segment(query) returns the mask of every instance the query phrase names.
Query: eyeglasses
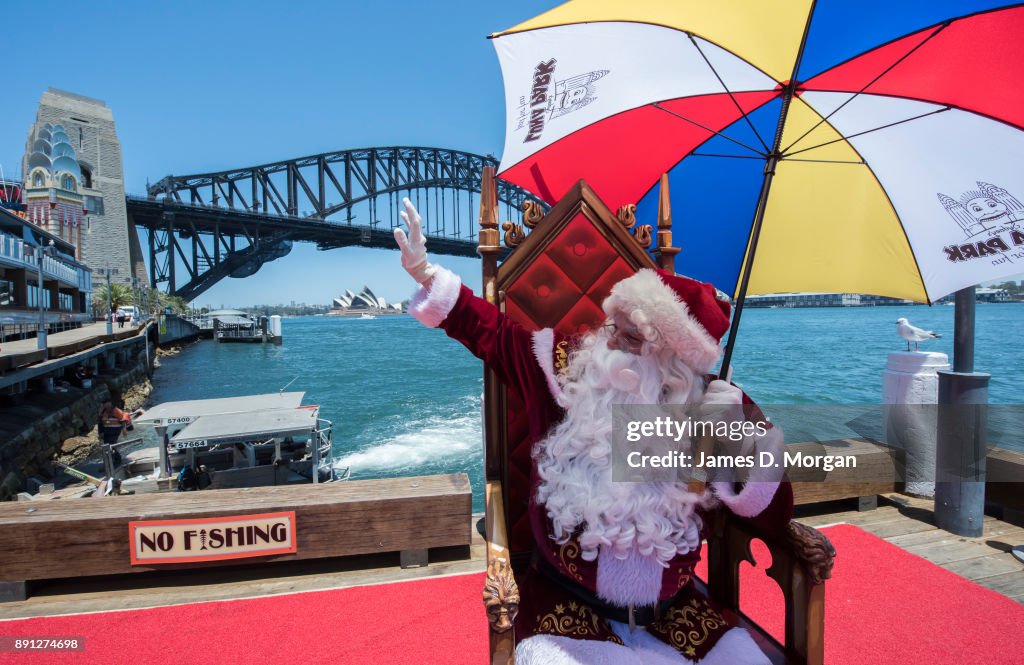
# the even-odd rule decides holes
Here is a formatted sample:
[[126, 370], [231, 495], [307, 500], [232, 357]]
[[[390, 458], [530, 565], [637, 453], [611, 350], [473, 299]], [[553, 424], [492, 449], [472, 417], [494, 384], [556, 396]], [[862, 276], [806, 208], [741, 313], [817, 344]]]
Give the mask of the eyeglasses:
[[620, 327], [612, 321], [608, 321], [602, 328], [608, 329], [611, 341], [617, 341], [617, 345], [622, 351], [638, 352], [647, 340], [638, 329], [630, 327]]

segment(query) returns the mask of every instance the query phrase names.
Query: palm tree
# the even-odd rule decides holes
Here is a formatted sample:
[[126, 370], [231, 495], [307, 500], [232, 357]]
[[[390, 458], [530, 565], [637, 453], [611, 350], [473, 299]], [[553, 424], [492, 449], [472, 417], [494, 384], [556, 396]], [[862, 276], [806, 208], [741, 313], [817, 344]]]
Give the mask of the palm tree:
[[[111, 310], [123, 306], [133, 305], [133, 294], [130, 285], [119, 283], [110, 283], [110, 296], [109, 303]], [[94, 311], [99, 312], [107, 312], [107, 284], [101, 284], [94, 290], [92, 299]]]

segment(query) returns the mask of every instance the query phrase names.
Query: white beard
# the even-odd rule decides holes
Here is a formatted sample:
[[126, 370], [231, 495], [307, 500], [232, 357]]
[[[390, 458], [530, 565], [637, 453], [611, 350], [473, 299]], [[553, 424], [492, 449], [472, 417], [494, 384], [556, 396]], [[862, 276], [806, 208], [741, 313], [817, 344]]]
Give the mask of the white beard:
[[608, 334], [602, 331], [589, 336], [569, 361], [570, 374], [559, 400], [567, 415], [534, 450], [540, 480], [537, 499], [544, 506], [553, 526], [553, 538], [560, 543], [566, 542], [578, 527], [583, 527], [579, 539], [582, 557], [590, 562], [597, 558], [599, 550], [620, 560], [633, 556], [654, 557], [663, 568], [676, 556], [699, 548], [701, 521], [693, 508], [710, 503], [710, 495], [691, 494], [684, 482], [612, 482], [612, 404], [677, 404], [696, 403], [703, 392], [703, 380], [671, 353], [655, 352], [647, 343], [641, 356], [607, 349]]

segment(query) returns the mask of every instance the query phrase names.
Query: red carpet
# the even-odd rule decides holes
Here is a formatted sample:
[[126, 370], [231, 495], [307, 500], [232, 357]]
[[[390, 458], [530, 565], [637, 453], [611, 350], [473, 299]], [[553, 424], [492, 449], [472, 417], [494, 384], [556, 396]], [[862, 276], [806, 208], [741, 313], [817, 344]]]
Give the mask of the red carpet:
[[[85, 653], [40, 654], [0, 653], [0, 663], [81, 663], [115, 665], [197, 662], [210, 663], [300, 663], [445, 665], [486, 663], [486, 628], [481, 601], [482, 573], [393, 584], [245, 600], [121, 612], [0, 622], [0, 636], [86, 636]], [[965, 580], [855, 527], [842, 525], [825, 530], [839, 553], [826, 595], [826, 662], [832, 665], [871, 665], [1018, 664], [1024, 662], [1020, 636], [1024, 630], [1024, 606]], [[782, 633], [781, 592], [759, 571], [745, 570], [742, 604], [750, 616], [777, 635]], [[768, 563], [766, 549], [754, 548], [760, 562]]]
[[[855, 526], [839, 525], [823, 529], [837, 550], [832, 579], [826, 585], [825, 662], [831, 665], [1021, 665], [1024, 661], [1024, 606], [907, 552]], [[747, 615], [781, 641], [784, 622], [781, 592], [774, 582], [761, 573], [760, 568], [770, 566], [770, 556], [761, 542], [754, 542], [753, 554], [758, 562], [757, 571], [745, 564], [741, 580], [741, 605]], [[707, 574], [702, 563], [701, 578]]]
[[38, 654], [0, 653], [0, 663], [25, 665], [37, 663], [107, 665], [207, 664], [228, 665], [240, 664], [369, 665], [379, 663], [399, 665], [458, 665], [487, 662], [487, 629], [482, 600], [483, 573], [399, 583], [224, 602], [211, 602], [140, 610], [0, 622], [0, 635], [35, 636], [86, 636], [85, 653]]

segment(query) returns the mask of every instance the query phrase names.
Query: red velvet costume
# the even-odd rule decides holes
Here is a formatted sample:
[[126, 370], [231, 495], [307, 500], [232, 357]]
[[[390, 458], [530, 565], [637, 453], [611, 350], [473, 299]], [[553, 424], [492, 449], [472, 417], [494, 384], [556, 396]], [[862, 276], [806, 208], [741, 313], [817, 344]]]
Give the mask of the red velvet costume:
[[[442, 328], [495, 371], [508, 388], [520, 392], [526, 404], [531, 445], [544, 438], [548, 432], [565, 414], [554, 398], [560, 389], [556, 376], [565, 366], [567, 338], [552, 329], [531, 332], [503, 315], [496, 307], [477, 297], [450, 272], [442, 270], [436, 274], [430, 292], [421, 289], [410, 304], [410, 312], [427, 326]], [[591, 607], [570, 591], [576, 585], [596, 594], [598, 561], [585, 561], [580, 555], [581, 549], [575, 536], [560, 546], [551, 536], [553, 530], [543, 505], [536, 504], [537, 473], [534, 465], [531, 481], [529, 516], [542, 567], [555, 571], [569, 581], [563, 587], [539, 572], [537, 561], [519, 582], [522, 601], [515, 625], [519, 639], [540, 633], [622, 643], [598, 608]], [[672, 646], [690, 660], [701, 660], [731, 627], [729, 617], [707, 601], [689, 582], [700, 556], [698, 550], [674, 557], [662, 572], [660, 601], [672, 601], [659, 609], [659, 618], [646, 627], [647, 632]], [[714, 501], [710, 511], [725, 509], [723, 503], [741, 518], [752, 520], [764, 534], [782, 532], [791, 518], [793, 499], [789, 483], [758, 483], [758, 492], [741, 491]], [[704, 524], [709, 522], [708, 510], [697, 509]]]

